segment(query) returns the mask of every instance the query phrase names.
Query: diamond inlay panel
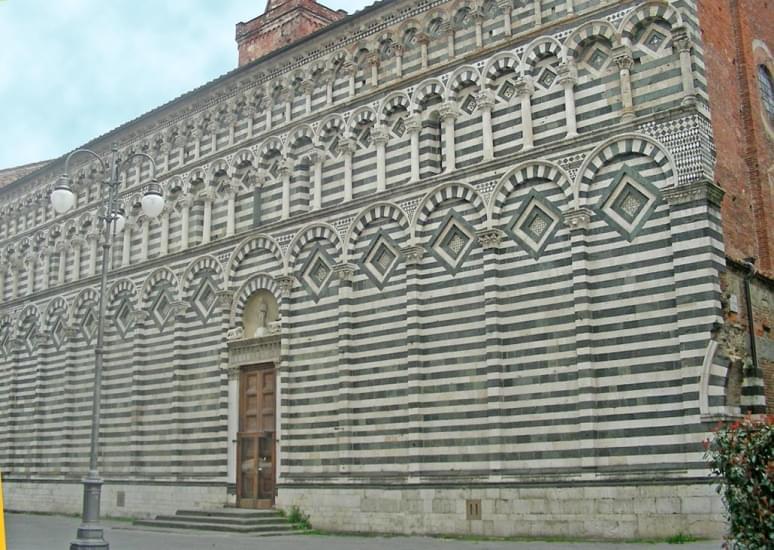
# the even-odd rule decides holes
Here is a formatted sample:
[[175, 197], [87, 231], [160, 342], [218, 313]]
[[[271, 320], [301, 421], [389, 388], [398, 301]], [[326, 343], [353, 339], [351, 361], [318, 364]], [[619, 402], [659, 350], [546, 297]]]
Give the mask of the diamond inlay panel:
[[217, 289], [214, 283], [206, 276], [193, 297], [193, 306], [195, 311], [202, 321], [206, 321], [212, 314], [215, 305], [217, 300]]
[[451, 210], [434, 234], [429, 243], [431, 254], [437, 259], [453, 274], [460, 268], [471, 251], [475, 243], [475, 232], [460, 214]]
[[302, 268], [301, 273], [300, 281], [302, 285], [310, 294], [313, 298], [315, 302], [319, 300], [324, 289], [329, 283], [335, 262], [333, 260], [322, 247], [318, 244], [313, 249]]
[[386, 231], [380, 230], [372, 239], [370, 244], [359, 263], [361, 269], [380, 290], [383, 289], [399, 264], [399, 259], [400, 255], [399, 248]]
[[132, 309], [130, 305], [127, 301], [123, 301], [118, 308], [115, 319], [115, 325], [121, 337], [125, 337], [131, 328], [133, 319]]
[[636, 238], [658, 203], [659, 192], [657, 188], [628, 168], [624, 168], [614, 179], [601, 199], [599, 213], [608, 223], [630, 241]]
[[506, 229], [509, 234], [535, 259], [539, 258], [552, 239], [560, 225], [561, 213], [547, 198], [532, 190], [523, 200], [519, 209]]

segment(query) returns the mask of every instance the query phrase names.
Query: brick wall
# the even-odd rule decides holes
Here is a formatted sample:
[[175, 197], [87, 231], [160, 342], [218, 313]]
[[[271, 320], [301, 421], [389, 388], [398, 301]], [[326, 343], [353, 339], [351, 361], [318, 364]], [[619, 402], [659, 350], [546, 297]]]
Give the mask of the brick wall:
[[[726, 193], [722, 208], [724, 239], [727, 256], [733, 260], [756, 257], [756, 268], [760, 273], [751, 283], [754, 322], [759, 366], [763, 376], [769, 413], [774, 410], [774, 342], [771, 335], [774, 262], [774, 216], [772, 212], [772, 179], [774, 175], [774, 133], [762, 104], [757, 72], [759, 64], [764, 64], [772, 71], [771, 45], [774, 32], [774, 2], [770, 0], [699, 0], [699, 15], [704, 46], [707, 81], [714, 137], [717, 151], [716, 180]], [[738, 312], [726, 310], [726, 324], [747, 332], [749, 324], [744, 301], [743, 272], [733, 263], [723, 277], [724, 292], [727, 298], [738, 302]]]
[[704, 45], [711, 113], [717, 152], [716, 181], [726, 192], [723, 208], [723, 225], [727, 255], [737, 260], [752, 256], [757, 257], [757, 267], [769, 276], [774, 272], [772, 238], [774, 234], [774, 218], [771, 214], [772, 200], [771, 180], [774, 163], [774, 143], [771, 130], [765, 123], [757, 78], [757, 66], [766, 62], [771, 70], [770, 52], [774, 30], [774, 1], [767, 0], [699, 0], [699, 14]]

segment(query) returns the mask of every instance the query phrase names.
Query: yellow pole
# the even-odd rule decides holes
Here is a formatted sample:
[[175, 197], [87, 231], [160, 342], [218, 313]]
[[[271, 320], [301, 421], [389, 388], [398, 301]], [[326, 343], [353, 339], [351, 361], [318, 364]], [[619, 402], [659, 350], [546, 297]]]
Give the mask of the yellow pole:
[[2, 474], [0, 474], [0, 550], [6, 550], [6, 543], [4, 523], [4, 512], [3, 497], [2, 478]]

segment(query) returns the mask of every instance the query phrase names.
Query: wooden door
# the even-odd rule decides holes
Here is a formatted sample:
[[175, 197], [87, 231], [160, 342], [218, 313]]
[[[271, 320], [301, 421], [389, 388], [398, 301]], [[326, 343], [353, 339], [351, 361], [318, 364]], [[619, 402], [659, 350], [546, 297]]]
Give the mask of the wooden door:
[[240, 412], [237, 454], [237, 499], [239, 507], [252, 508], [270, 508], [274, 505], [275, 479], [275, 371], [272, 367], [256, 367], [241, 371], [240, 379]]

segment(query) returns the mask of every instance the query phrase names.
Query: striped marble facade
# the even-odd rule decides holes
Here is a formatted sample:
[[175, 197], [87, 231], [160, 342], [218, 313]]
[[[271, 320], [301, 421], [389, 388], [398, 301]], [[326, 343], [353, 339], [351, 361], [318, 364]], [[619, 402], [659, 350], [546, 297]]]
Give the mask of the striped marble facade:
[[[264, 288], [277, 297], [282, 315], [282, 355], [279, 366], [279, 501], [292, 504], [300, 490], [313, 514], [315, 492], [354, 487], [439, 487], [661, 483], [695, 483], [704, 479], [701, 443], [711, 416], [728, 412], [723, 393], [725, 367], [711, 340], [712, 324], [721, 319], [718, 275], [724, 264], [718, 190], [712, 182], [712, 141], [695, 1], [540, 0], [472, 3], [394, 0], [366, 9], [350, 21], [228, 75], [93, 142], [98, 150], [119, 139], [123, 151], [151, 151], [169, 206], [159, 220], [143, 219], [136, 204], [149, 167], [134, 167], [126, 173], [123, 197], [131, 221], [112, 249], [104, 378], [101, 469], [108, 485], [163, 486], [172, 494], [187, 487], [212, 487], [210, 503], [225, 500], [235, 475], [230, 446], [226, 332], [240, 325], [247, 298]], [[86, 469], [96, 305], [98, 176], [90, 164], [77, 168], [78, 206], [74, 213], [55, 218], [47, 202], [47, 185], [62, 168], [56, 163], [29, 182], [0, 191], [5, 208], [0, 223], [0, 467], [9, 486], [74, 484]], [[139, 501], [132, 513], [157, 511]]]

